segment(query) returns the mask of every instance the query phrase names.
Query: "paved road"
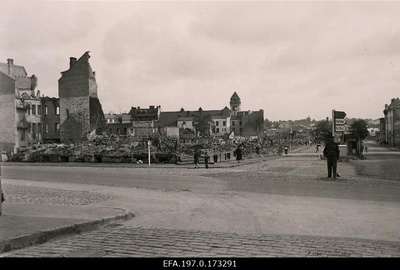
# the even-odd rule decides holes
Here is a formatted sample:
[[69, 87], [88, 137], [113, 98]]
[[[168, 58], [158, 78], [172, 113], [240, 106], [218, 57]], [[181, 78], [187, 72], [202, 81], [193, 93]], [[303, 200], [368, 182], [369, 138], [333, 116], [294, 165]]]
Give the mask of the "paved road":
[[[375, 256], [399, 256], [400, 226], [399, 181], [359, 176], [352, 162], [339, 163], [341, 178], [336, 182], [325, 180], [326, 161], [320, 160], [314, 155], [290, 156], [256, 164], [251, 164], [235, 168], [201, 170], [174, 168], [157, 169], [139, 168], [135, 169], [123, 168], [75, 168], [23, 166], [19, 167], [3, 166], [4, 178], [2, 187], [13, 195], [9, 199], [35, 203], [31, 197], [40, 197], [56, 203], [79, 202], [87, 199], [87, 195], [71, 195], [71, 191], [90, 192], [89, 204], [110, 207], [124, 207], [136, 214], [133, 219], [114, 227], [107, 227], [102, 230], [53, 241], [7, 254], [13, 256], [62, 256], [71, 252], [97, 250], [105, 256], [243, 256]], [[315, 149], [309, 149], [310, 154]]]

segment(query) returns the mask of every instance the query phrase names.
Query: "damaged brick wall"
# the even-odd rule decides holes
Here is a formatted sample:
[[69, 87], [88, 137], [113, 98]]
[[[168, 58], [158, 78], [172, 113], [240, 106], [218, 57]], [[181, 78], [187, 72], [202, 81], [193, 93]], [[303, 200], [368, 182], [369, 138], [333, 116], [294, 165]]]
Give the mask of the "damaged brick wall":
[[59, 80], [60, 114], [60, 138], [61, 142], [77, 142], [87, 139], [87, 133], [98, 127], [105, 129], [105, 119], [100, 102], [97, 97], [97, 85], [94, 74], [89, 63], [89, 54], [87, 52], [77, 60], [74, 58], [70, 58], [70, 66], [69, 70], [62, 72], [62, 76]]
[[96, 98], [90, 97], [90, 130], [100, 129], [102, 131], [106, 131], [106, 121], [104, 113], [102, 109], [102, 106], [98, 98]]
[[254, 111], [248, 115], [243, 117], [242, 116], [243, 130], [242, 136], [257, 136], [261, 137], [263, 136], [264, 128], [264, 115], [263, 110], [259, 110], [261, 111]]

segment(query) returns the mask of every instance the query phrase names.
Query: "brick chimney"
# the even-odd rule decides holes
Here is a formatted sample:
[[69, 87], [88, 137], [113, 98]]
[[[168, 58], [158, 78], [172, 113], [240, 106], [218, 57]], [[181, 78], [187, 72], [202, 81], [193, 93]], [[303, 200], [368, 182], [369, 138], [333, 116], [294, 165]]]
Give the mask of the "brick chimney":
[[12, 76], [11, 71], [11, 66], [13, 66], [14, 65], [13, 60], [14, 59], [9, 59], [11, 58], [7, 59], [8, 67], [8, 75], [11, 76]]
[[70, 57], [70, 68], [76, 63], [77, 59], [78, 58], [72, 57]]

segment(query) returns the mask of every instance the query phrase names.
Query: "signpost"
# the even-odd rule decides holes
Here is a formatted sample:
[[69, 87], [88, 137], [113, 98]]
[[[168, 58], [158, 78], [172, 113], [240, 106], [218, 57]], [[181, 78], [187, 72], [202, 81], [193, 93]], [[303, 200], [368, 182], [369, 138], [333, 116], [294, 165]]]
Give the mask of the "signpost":
[[346, 130], [345, 123], [346, 125], [346, 120], [344, 119], [346, 115], [346, 113], [342, 111], [338, 111], [332, 110], [332, 136], [335, 136], [342, 137], [343, 134]]
[[147, 142], [148, 146], [148, 162], [149, 168], [151, 163], [150, 151], [151, 141], [149, 141]]

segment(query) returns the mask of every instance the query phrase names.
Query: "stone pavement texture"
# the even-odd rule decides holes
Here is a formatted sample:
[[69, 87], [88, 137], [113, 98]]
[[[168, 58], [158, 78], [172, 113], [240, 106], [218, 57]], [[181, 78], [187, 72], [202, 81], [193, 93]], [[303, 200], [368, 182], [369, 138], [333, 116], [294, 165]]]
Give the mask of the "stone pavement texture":
[[[147, 227], [120, 222], [130, 220], [134, 215], [130, 211], [102, 203], [113, 198], [113, 195], [98, 192], [58, 189], [56, 184], [52, 183], [52, 188], [29, 186], [2, 184], [12, 196], [4, 203], [0, 220], [0, 258], [6, 252], [5, 256], [18, 257], [35, 257], [39, 256], [60, 257], [74, 257], [84, 253], [89, 257], [172, 257], [176, 256], [199, 257], [344, 257], [400, 257], [400, 243], [396, 241], [383, 241], [319, 236], [267, 234], [244, 234], [210, 231], [201, 231], [186, 229]], [[297, 170], [288, 158], [286, 172], [290, 172], [293, 168], [296, 181], [309, 181], [303, 167]], [[270, 162], [266, 171], [273, 176], [278, 176], [282, 169]], [[227, 177], [247, 177], [239, 172], [235, 174], [229, 173]], [[262, 170], [255, 173], [254, 177], [264, 177]], [[342, 166], [347, 175], [351, 175], [349, 167]], [[187, 173], [196, 174], [201, 172], [196, 170], [186, 170]], [[324, 171], [324, 166], [314, 166], [316, 170]], [[213, 177], [225, 177], [222, 171]], [[358, 180], [349, 176], [344, 181]], [[156, 173], [165, 173], [164, 170], [156, 170]], [[317, 178], [312, 181], [324, 181], [326, 180]], [[58, 238], [66, 235], [71, 235], [65, 238]], [[390, 186], [394, 182], [388, 182]]]

